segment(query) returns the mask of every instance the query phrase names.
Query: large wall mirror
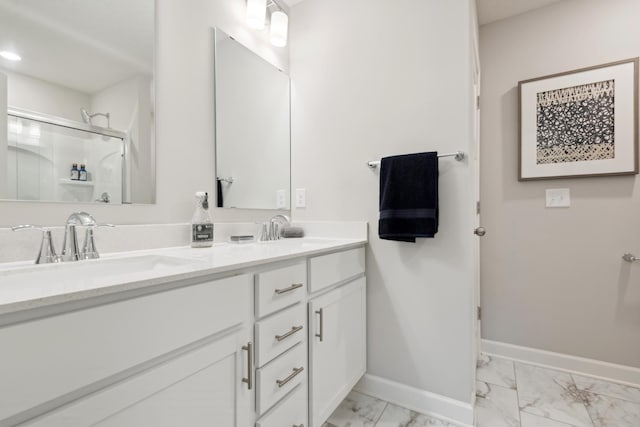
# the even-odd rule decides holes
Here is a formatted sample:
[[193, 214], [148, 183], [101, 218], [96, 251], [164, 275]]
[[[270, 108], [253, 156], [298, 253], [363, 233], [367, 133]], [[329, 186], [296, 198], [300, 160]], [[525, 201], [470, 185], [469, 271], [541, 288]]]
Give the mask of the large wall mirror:
[[[0, 0], [0, 138], [0, 199], [81, 203], [155, 203], [154, 52], [155, 46], [155, 0]], [[22, 58], [12, 57], [11, 52]]]
[[217, 206], [228, 208], [270, 209], [290, 209], [290, 88], [288, 76], [222, 31], [215, 29], [215, 95], [216, 143]]

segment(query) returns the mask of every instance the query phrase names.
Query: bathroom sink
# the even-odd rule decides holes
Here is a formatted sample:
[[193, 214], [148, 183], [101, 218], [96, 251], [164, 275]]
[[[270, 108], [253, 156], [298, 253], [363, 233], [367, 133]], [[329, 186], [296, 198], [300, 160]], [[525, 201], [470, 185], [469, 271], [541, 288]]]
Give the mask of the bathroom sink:
[[187, 271], [198, 264], [197, 260], [161, 255], [139, 255], [123, 258], [111, 258], [54, 264], [22, 266], [0, 270], [0, 284], [15, 285], [30, 285], [42, 283], [71, 283], [81, 281], [111, 280], [117, 278], [139, 279], [143, 275], [152, 277]]

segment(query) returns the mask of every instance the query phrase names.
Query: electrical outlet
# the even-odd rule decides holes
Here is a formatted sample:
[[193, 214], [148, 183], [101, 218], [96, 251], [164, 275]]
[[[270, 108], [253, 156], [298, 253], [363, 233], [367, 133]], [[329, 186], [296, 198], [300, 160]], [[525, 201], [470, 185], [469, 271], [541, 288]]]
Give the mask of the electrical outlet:
[[305, 208], [306, 206], [306, 189], [304, 188], [297, 188], [296, 191], [296, 207], [299, 208]]
[[553, 208], [570, 207], [570, 189], [566, 188], [561, 188], [559, 189], [546, 189], [546, 207]]
[[279, 209], [285, 209], [286, 207], [286, 194], [285, 190], [281, 189], [276, 191], [276, 208]]

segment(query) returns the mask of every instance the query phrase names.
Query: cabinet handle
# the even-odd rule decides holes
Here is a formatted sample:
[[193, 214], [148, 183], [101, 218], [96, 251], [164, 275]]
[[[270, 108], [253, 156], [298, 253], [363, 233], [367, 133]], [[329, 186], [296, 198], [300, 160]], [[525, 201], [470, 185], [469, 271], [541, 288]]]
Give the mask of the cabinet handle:
[[304, 285], [301, 283], [295, 283], [290, 286], [286, 288], [282, 289], [275, 289], [275, 293], [279, 295], [289, 292], [302, 287]]
[[295, 333], [303, 329], [303, 328], [302, 324], [301, 326], [295, 326], [288, 332], [283, 335], [276, 335], [275, 338], [278, 342], [282, 341]]
[[315, 334], [315, 336], [319, 338], [321, 343], [322, 341], [323, 343], [323, 308], [318, 309], [315, 313], [319, 315], [319, 333]]
[[292, 373], [289, 376], [282, 380], [276, 380], [277, 385], [281, 388], [304, 370], [304, 366], [299, 368], [294, 368]]
[[294, 425], [291, 427], [304, 427], [304, 424], [299, 424], [301, 425]]
[[242, 382], [247, 384], [249, 390], [253, 389], [253, 374], [252, 370], [253, 362], [253, 347], [251, 342], [250, 341], [247, 345], [242, 347], [242, 350], [246, 350], [248, 353], [248, 373], [247, 378], [242, 378]]

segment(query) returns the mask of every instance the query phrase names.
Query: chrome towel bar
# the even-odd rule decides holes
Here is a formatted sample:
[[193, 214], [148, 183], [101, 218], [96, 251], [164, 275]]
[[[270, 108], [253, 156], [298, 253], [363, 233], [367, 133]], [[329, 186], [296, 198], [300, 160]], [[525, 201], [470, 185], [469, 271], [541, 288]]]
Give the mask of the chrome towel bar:
[[[465, 153], [461, 151], [457, 151], [453, 153], [448, 153], [440, 154], [439, 153], [438, 158], [449, 157], [453, 157], [458, 161], [462, 161], [465, 157]], [[374, 169], [378, 167], [380, 165], [381, 161], [371, 161], [367, 162], [367, 164], [370, 168]]]

